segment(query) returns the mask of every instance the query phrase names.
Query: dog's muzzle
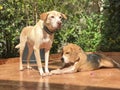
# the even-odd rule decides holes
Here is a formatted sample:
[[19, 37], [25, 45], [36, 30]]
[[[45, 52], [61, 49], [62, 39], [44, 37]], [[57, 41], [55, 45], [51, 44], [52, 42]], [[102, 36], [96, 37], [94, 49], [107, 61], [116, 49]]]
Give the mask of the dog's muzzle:
[[62, 25], [62, 22], [58, 21], [60, 22], [57, 22], [57, 26], [59, 30], [60, 29]]
[[61, 61], [64, 62], [64, 58], [62, 56]]

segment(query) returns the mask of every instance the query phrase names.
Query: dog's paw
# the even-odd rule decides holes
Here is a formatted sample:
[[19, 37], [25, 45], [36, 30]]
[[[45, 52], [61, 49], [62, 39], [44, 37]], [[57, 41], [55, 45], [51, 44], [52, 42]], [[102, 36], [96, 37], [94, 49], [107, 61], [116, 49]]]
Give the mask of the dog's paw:
[[46, 73], [42, 73], [41, 76], [44, 77], [48, 75]]
[[44, 73], [40, 74], [42, 77], [51, 76], [53, 74], [51, 73]]
[[49, 72], [50, 73], [46, 73], [45, 72], [46, 76], [51, 76], [53, 74]]
[[20, 67], [19, 70], [22, 71], [26, 68]]
[[51, 74], [47, 68], [45, 71], [44, 73], [42, 68], [40, 68], [39, 71], [40, 75], [43, 77], [52, 75], [52, 72]]
[[27, 69], [31, 70], [32, 68], [33, 67], [27, 66]]
[[49, 72], [48, 68], [45, 68], [45, 73], [49, 73]]
[[54, 74], [60, 74], [61, 73], [60, 69], [56, 69], [58, 70], [53, 70], [49, 73]]

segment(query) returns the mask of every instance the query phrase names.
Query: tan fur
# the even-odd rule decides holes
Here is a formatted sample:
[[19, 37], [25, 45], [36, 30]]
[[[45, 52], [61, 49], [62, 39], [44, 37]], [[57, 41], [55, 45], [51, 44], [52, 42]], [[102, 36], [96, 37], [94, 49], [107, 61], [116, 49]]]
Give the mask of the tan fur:
[[[28, 48], [29, 52], [28, 50], [27, 61], [27, 68], [31, 68], [29, 64], [31, 53], [32, 55], [33, 49], [34, 51], [35, 57], [37, 62], [39, 73], [40, 71], [40, 75], [44, 76], [49, 74], [48, 66], [48, 62], [50, 49], [52, 46], [53, 41], [54, 37], [54, 33], [56, 30], [60, 29], [62, 25], [61, 26], [62, 22], [62, 18], [65, 18], [66, 20], [66, 16], [63, 14], [59, 12], [55, 11], [50, 11], [48, 12], [42, 13], [40, 16], [40, 20], [37, 22], [35, 26], [28, 26], [24, 28], [23, 29], [20, 35], [20, 42], [17, 46], [16, 44], [16, 48], [19, 48], [20, 50], [20, 70], [21, 70], [25, 69], [23, 68], [22, 59], [24, 49], [26, 44], [27, 44]], [[46, 49], [45, 50], [45, 74], [43, 71], [41, 60], [40, 54], [39, 50], [42, 48]], [[50, 32], [54, 32], [53, 33], [48, 33], [47, 30], [46, 32], [44, 27], [47, 27]]]
[[[58, 74], [67, 73], [71, 73], [79, 71], [88, 71], [98, 69], [102, 67], [119, 67], [120, 69], [120, 64], [119, 64], [112, 59], [103, 55], [98, 53], [92, 54], [93, 56], [94, 54], [97, 59], [97, 62], [96, 60], [92, 60], [92, 62], [90, 58], [89, 59], [87, 55], [82, 49], [82, 48], [75, 44], [69, 44], [63, 47], [63, 51], [62, 60], [64, 60], [64, 64], [65, 63], [62, 69], [59, 69], [51, 71], [52, 74]], [[91, 55], [90, 53], [89, 55]], [[73, 64], [70, 64], [71, 63]]]

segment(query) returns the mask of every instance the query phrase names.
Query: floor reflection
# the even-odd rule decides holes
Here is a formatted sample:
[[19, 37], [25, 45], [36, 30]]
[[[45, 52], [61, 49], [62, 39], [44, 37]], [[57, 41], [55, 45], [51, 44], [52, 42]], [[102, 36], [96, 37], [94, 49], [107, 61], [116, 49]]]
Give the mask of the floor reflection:
[[53, 83], [49, 83], [49, 79], [40, 79], [40, 82], [33, 82], [19, 81], [4, 80], [0, 80], [0, 90], [120, 90], [120, 89], [110, 88], [97, 87], [85, 86], [72, 85], [58, 84]]
[[35, 90], [41, 90], [39, 89], [46, 90], [50, 90], [49, 78], [40, 78], [40, 79], [37, 85], [37, 89]]
[[[33, 75], [33, 78], [30, 70], [26, 70], [25, 72], [27, 73], [25, 75], [23, 71], [19, 72], [19, 75], [20, 77], [18, 81], [6, 80], [0, 81], [0, 86], [0, 90], [120, 90], [116, 88], [110, 88], [100, 87], [88, 86], [74, 85], [66, 84], [63, 82], [64, 83], [59, 83], [59, 81], [56, 82], [58, 83], [51, 83], [50, 80], [52, 78], [46, 77], [38, 77], [40, 78], [34, 81], [33, 79], [33, 81], [28, 79], [28, 75], [30, 79], [35, 78]], [[70, 77], [72, 76], [73, 79], [74, 78], [76, 80], [76, 79], [75, 75], [74, 77], [71, 75], [71, 76], [67, 76]], [[2, 84], [1, 83], [3, 83], [4, 81], [4, 85]], [[26, 79], [27, 81], [24, 80]], [[53, 77], [52, 79], [54, 79]]]

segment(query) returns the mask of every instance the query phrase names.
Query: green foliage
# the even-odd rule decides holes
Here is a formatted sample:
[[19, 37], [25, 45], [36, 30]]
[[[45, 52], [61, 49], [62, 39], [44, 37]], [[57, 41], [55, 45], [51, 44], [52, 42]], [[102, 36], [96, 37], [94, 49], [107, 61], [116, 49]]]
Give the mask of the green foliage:
[[102, 40], [99, 45], [100, 47], [99, 49], [103, 51], [120, 51], [120, 9], [119, 11], [120, 7], [120, 0], [110, 0], [109, 5], [107, 5], [108, 7], [106, 9], [107, 14], [106, 12], [104, 16], [106, 19], [104, 20], [105, 24], [104, 22], [104, 27], [101, 33], [102, 35]]
[[82, 32], [79, 32], [79, 36], [75, 39], [78, 39], [76, 40], [76, 44], [80, 45], [83, 49], [84, 48], [85, 51], [96, 51], [98, 46], [101, 41], [101, 26], [103, 23], [103, 15], [94, 14], [90, 16], [83, 15], [83, 19], [85, 19], [85, 23], [83, 24], [84, 28], [80, 31]]
[[[13, 47], [20, 42], [19, 41], [18, 39], [22, 28], [28, 25], [35, 25], [36, 23], [39, 19], [39, 14], [46, 11], [55, 10], [62, 12], [67, 15], [68, 19], [65, 21], [63, 21], [63, 25], [62, 29], [55, 33], [55, 37], [51, 53], [55, 53], [61, 49], [64, 44], [69, 43], [74, 43], [79, 45], [86, 51], [94, 51], [98, 50], [107, 51], [120, 51], [120, 22], [119, 18], [120, 10], [119, 12], [120, 5], [120, 1], [118, 0], [103, 0], [101, 7], [100, 5], [102, 0], [79, 0], [79, 3], [78, 0], [2, 0], [0, 3], [0, 31], [0, 57], [12, 57], [18, 55], [16, 54], [17, 50]], [[102, 7], [105, 10], [101, 11]]]
[[3, 57], [9, 57], [14, 56], [16, 55], [16, 51], [15, 51], [14, 47], [17, 42], [16, 41], [16, 35], [19, 35], [18, 29], [19, 29], [23, 28], [20, 26], [24, 25], [23, 16], [20, 14], [23, 14], [17, 11], [20, 11], [16, 9], [19, 7], [15, 6], [20, 4], [20, 3], [16, 1], [17, 2], [9, 1], [5, 0], [7, 1], [2, 1], [2, 3], [1, 7], [2, 7], [0, 11], [0, 16], [1, 14], [0, 19], [1, 17], [0, 26], [1, 30], [0, 33], [1, 31], [0, 36], [0, 56]]

